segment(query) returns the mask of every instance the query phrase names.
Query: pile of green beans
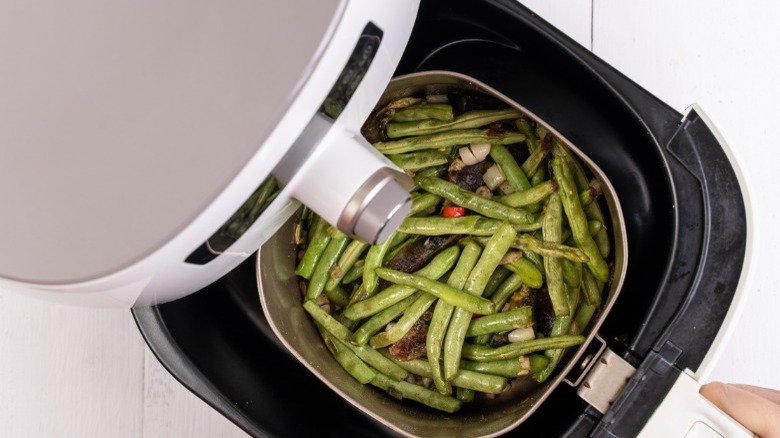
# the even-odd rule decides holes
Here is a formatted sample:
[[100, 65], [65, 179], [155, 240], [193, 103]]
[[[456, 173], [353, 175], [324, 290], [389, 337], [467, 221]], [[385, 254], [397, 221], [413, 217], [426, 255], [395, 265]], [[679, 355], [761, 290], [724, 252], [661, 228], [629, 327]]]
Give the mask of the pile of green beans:
[[[602, 304], [605, 285], [610, 282], [610, 240], [598, 197], [584, 168], [564, 144], [523, 113], [510, 108], [454, 110], [448, 103], [427, 104], [424, 98], [407, 98], [391, 103], [382, 123], [383, 139], [374, 146], [414, 178], [412, 211], [397, 231], [383, 243], [375, 246], [350, 238], [305, 208], [295, 233], [301, 244], [296, 272], [300, 278], [305, 310], [309, 313], [335, 359], [360, 383], [370, 384], [397, 398], [410, 399], [445, 412], [457, 412], [465, 402], [498, 396], [519, 379], [547, 380], [558, 368], [567, 349], [582, 344], [587, 326]], [[466, 190], [446, 177], [462, 146], [486, 142], [492, 144], [486, 165], [499, 165], [506, 182], [488, 192]], [[431, 256], [425, 265], [409, 273], [385, 265], [416, 240], [457, 234], [457, 239]], [[401, 354], [394, 349], [413, 336], [424, 341], [424, 347]], [[459, 206], [465, 215], [454, 217], [440, 214], [444, 206]], [[551, 325], [546, 333], [540, 332], [540, 314], [546, 311]], [[551, 309], [538, 309], [539, 296], [548, 300]]]

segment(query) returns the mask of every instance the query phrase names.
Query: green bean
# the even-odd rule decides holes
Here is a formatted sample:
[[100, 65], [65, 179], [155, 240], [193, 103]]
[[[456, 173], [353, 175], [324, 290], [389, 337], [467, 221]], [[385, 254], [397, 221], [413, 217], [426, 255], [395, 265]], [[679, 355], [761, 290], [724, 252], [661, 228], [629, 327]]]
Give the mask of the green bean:
[[[542, 370], [532, 375], [533, 379], [540, 383], [544, 382], [550, 376], [557, 366], [566, 350], [565, 348], [546, 349], [545, 354], [550, 360], [547, 366]], [[572, 319], [569, 315], [565, 316], [556, 317], [551, 334], [551, 339], [554, 339], [569, 332]], [[573, 335], [565, 335], [569, 337]]]
[[515, 192], [521, 192], [530, 189], [531, 185], [526, 174], [517, 163], [513, 156], [504, 145], [492, 145], [490, 152], [490, 156], [500, 167], [507, 179], [507, 180]]
[[582, 263], [576, 263], [571, 261], [567, 259], [561, 259], [561, 263], [563, 271], [563, 276], [565, 284], [571, 289], [579, 289], [581, 284], [583, 274]]
[[336, 320], [322, 309], [313, 301], [308, 300], [303, 303], [304, 309], [310, 314], [315, 321], [319, 324], [338, 341], [354, 352], [361, 359], [384, 374], [388, 375], [399, 380], [406, 378], [408, 372], [404, 370], [396, 364], [386, 358], [379, 352], [367, 346], [356, 346], [347, 341], [353, 337], [351, 331]]
[[473, 235], [490, 236], [500, 227], [502, 221], [495, 219], [490, 219], [477, 215], [471, 215], [451, 218], [443, 217], [407, 217], [397, 229], [401, 232], [411, 234], [434, 235], [465, 234]]
[[533, 288], [541, 288], [544, 282], [543, 275], [532, 262], [525, 258], [522, 258], [505, 265], [504, 266], [519, 276], [522, 282]]
[[469, 129], [482, 127], [498, 121], [516, 117], [521, 114], [518, 110], [510, 108], [511, 109], [487, 110], [475, 110], [466, 112], [459, 115], [450, 120], [423, 120], [410, 122], [388, 123], [386, 132], [389, 138], [397, 138], [409, 136], [415, 136], [428, 135], [460, 129]]
[[[398, 99], [392, 101], [380, 108], [366, 121], [364, 125], [367, 129], [363, 131], [367, 139], [387, 138], [384, 132], [386, 126], [394, 115], [397, 110], [410, 106], [417, 105], [425, 100], [420, 98], [405, 97]], [[329, 111], [335, 115], [340, 114], [342, 109], [340, 108], [336, 111]]]
[[[440, 235], [459, 234], [479, 236], [490, 236], [494, 234], [502, 224], [502, 220], [486, 218], [478, 215], [469, 215], [465, 216], [452, 218], [431, 216], [433, 217], [407, 217], [398, 228], [398, 231], [409, 234], [434, 235]], [[516, 231], [521, 232], [533, 231], [541, 228], [541, 220], [537, 219], [532, 222], [527, 224], [517, 224], [512, 226]]]
[[[449, 322], [454, 309], [453, 305], [443, 300], [439, 300], [435, 306], [426, 337], [426, 354], [431, 367], [432, 378], [435, 386], [442, 394], [451, 394], [451, 389], [449, 383], [445, 381], [441, 367], [442, 345]], [[460, 257], [447, 282], [448, 285], [456, 289], [463, 289], [469, 274], [478, 260], [483, 248], [473, 241], [467, 241], [462, 249]]]
[[498, 266], [491, 276], [489, 280], [484, 289], [482, 296], [489, 299], [498, 288], [508, 277], [512, 275], [512, 271], [508, 269], [503, 266]]
[[385, 242], [379, 245], [372, 245], [369, 249], [365, 259], [365, 264], [363, 270], [363, 279], [362, 286], [364, 287], [365, 293], [369, 296], [374, 293], [378, 284], [378, 278], [375, 272], [376, 268], [382, 266], [386, 254], [389, 250], [395, 239], [399, 233], [395, 232], [392, 236], [388, 238]]
[[543, 182], [548, 179], [548, 174], [546, 166], [540, 166], [536, 171], [531, 177], [530, 182], [533, 186], [537, 185]]
[[546, 176], [546, 172], [544, 172], [544, 167], [542, 165], [549, 154], [552, 146], [550, 137], [546, 136], [540, 144], [538, 148], [536, 148], [522, 164], [521, 168], [525, 173], [533, 178], [541, 169], [543, 172], [540, 176]]
[[426, 104], [425, 99], [414, 97], [401, 97], [403, 98], [396, 99], [390, 102], [381, 109], [378, 113], [384, 113], [390, 110], [392, 111], [391, 118], [394, 113], [399, 110], [409, 107], [417, 105]]
[[[392, 285], [366, 299], [352, 303], [344, 309], [343, 315], [354, 320], [366, 318], [402, 300], [411, 295], [417, 290], [413, 287], [400, 285]], [[438, 279], [454, 266], [460, 253], [460, 248], [457, 246], [450, 246], [439, 253], [425, 266], [414, 274], [430, 279], [434, 280]]]
[[504, 223], [486, 243], [480, 258], [470, 274], [464, 287], [470, 293], [481, 296], [493, 272], [499, 265], [501, 260], [508, 250], [513, 242], [517, 234], [516, 230], [508, 223]]
[[540, 272], [544, 271], [543, 261], [543, 257], [539, 254], [528, 250], [522, 250], [523, 258], [527, 260], [533, 264]]
[[[568, 168], [572, 173], [572, 177], [576, 185], [576, 190], [584, 190], [588, 188], [590, 184], [581, 165], [562, 142], [556, 139], [554, 143], [553, 154], [563, 160], [568, 164]], [[606, 227], [598, 232], [593, 238], [597, 246], [602, 257], [606, 258], [611, 253], [611, 245]], [[592, 203], [584, 208], [585, 214], [589, 220], [596, 220], [605, 223], [604, 215], [597, 203]]]
[[448, 155], [442, 152], [434, 150], [426, 150], [422, 151], [399, 154], [389, 156], [389, 159], [395, 164], [402, 169], [411, 171], [415, 171], [448, 163]]
[[470, 312], [481, 314], [490, 314], [495, 312], [495, 307], [493, 303], [488, 300], [451, 287], [443, 283], [425, 278], [414, 274], [410, 274], [387, 268], [376, 268], [376, 272], [379, 277], [394, 283], [401, 284], [414, 287], [436, 296], [446, 301], [455, 306], [462, 307], [466, 309]]
[[[543, 256], [548, 256], [564, 258], [575, 262], [582, 263], [589, 261], [589, 257], [582, 249], [565, 245], [560, 243], [545, 241], [541, 241], [528, 234], [520, 234], [512, 246], [518, 249], [531, 251]], [[546, 217], [549, 212], [544, 215]]]
[[513, 224], [530, 223], [534, 221], [533, 215], [525, 211], [512, 208], [497, 202], [482, 197], [470, 191], [462, 189], [455, 184], [438, 178], [422, 177], [416, 177], [415, 180], [421, 187], [427, 191], [443, 197], [458, 205], [492, 218], [508, 221]]
[[466, 388], [456, 387], [456, 398], [464, 402], [473, 402], [475, 398], [475, 391]]
[[570, 288], [567, 285], [567, 300], [569, 307], [569, 315], [573, 316], [580, 302], [580, 287]]
[[425, 213], [433, 209], [444, 199], [439, 196], [428, 192], [417, 195], [413, 198], [412, 202], [412, 206], [407, 216], [414, 216], [421, 213]]
[[494, 348], [483, 345], [473, 344], [468, 343], [464, 344], [462, 353], [464, 358], [479, 361], [485, 361], [514, 358], [519, 356], [555, 348], [564, 348], [582, 344], [586, 338], [580, 335], [564, 335], [555, 337], [540, 338], [508, 344], [500, 347]]
[[582, 191], [580, 191], [579, 196], [580, 202], [583, 207], [583, 208], [590, 204], [594, 201], [595, 197], [594, 190], [590, 187]]
[[329, 278], [325, 285], [326, 292], [327, 291], [331, 290], [340, 284], [345, 275], [354, 265], [369, 245], [370, 244], [357, 240], [352, 240], [345, 249], [338, 260], [337, 263], [332, 266], [329, 272]]
[[589, 234], [595, 238], [596, 235], [601, 232], [602, 229], [604, 229], [604, 226], [602, 222], [595, 220], [589, 220], [588, 223]]
[[[391, 285], [376, 294], [364, 299], [352, 302], [346, 307], [342, 313], [346, 317], [356, 320], [369, 317], [398, 302], [403, 300], [416, 292], [416, 288], [400, 285]], [[419, 275], [425, 275], [427, 278], [434, 277], [423, 274]], [[438, 279], [438, 275], [433, 279]]]
[[[468, 370], [510, 378], [518, 377], [530, 374], [531, 368], [531, 362], [528, 356], [520, 356], [517, 358], [506, 359], [493, 361], [480, 361], [462, 360], [460, 366], [460, 371]], [[545, 356], [537, 355], [546, 358]]]
[[360, 346], [366, 345], [372, 336], [378, 332], [388, 324], [402, 314], [423, 292], [417, 291], [417, 292], [375, 314], [368, 319], [361, 325], [355, 331], [351, 339], [354, 344]]
[[516, 291], [521, 287], [523, 282], [521, 277], [518, 274], [514, 273], [502, 283], [490, 299], [495, 303], [497, 309], [502, 309], [505, 304], [515, 291]]
[[343, 308], [349, 304], [350, 297], [348, 293], [344, 289], [341, 285], [337, 285], [329, 290], [326, 288], [324, 292], [330, 301]]
[[395, 380], [380, 373], [370, 383], [384, 390], [390, 395], [399, 399], [408, 399], [416, 401], [430, 407], [449, 413], [457, 412], [461, 406], [461, 401], [456, 399], [408, 382], [401, 380]]
[[593, 238], [589, 233], [587, 219], [577, 196], [576, 188], [568, 166], [564, 164], [560, 157], [555, 157], [552, 162], [553, 170], [560, 187], [559, 191], [564, 210], [567, 216], [572, 235], [578, 246], [588, 257], [587, 265], [596, 278], [604, 282], [609, 280], [609, 268]]
[[[508, 223], [504, 223], [494, 235], [487, 241], [479, 259], [467, 278], [464, 288], [468, 293], [476, 297], [481, 296], [492, 272], [496, 269], [517, 233]], [[458, 370], [462, 348], [473, 312], [463, 308], [456, 308], [453, 314], [444, 339], [443, 350], [443, 372], [445, 380], [451, 380]]]
[[454, 119], [453, 109], [451, 105], [445, 104], [421, 104], [398, 109], [397, 109], [391, 119], [392, 122], [409, 122], [430, 119], [448, 121]]
[[[492, 375], [471, 370], [460, 370], [453, 378], [451, 382], [454, 386], [458, 387], [491, 394], [499, 394], [507, 387], [507, 379], [502, 376]], [[432, 373], [430, 364], [427, 360], [415, 359], [404, 361], [390, 357], [393, 361], [410, 373], [425, 377], [432, 378]]]
[[531, 124], [531, 123], [525, 115], [524, 115], [516, 120], [516, 125], [519, 131], [526, 136], [525, 144], [526, 143], [529, 153], [533, 153], [537, 148], [537, 143], [538, 139]]
[[537, 124], [534, 131], [537, 137], [542, 139], [547, 136], [548, 133], [551, 134], [547, 128], [545, 126], [541, 124]]
[[326, 231], [329, 226], [326, 221], [319, 217], [315, 217], [313, 226], [310, 232], [309, 242], [303, 256], [300, 261], [296, 269], [297, 275], [306, 279], [310, 279], [316, 267], [318, 262], [329, 242], [331, 237]]
[[584, 270], [582, 275], [582, 286], [584, 299], [587, 304], [598, 307], [602, 304], [602, 289], [595, 278], [589, 270]]
[[549, 362], [549, 358], [543, 354], [533, 354], [526, 356], [530, 362], [530, 367], [529, 374], [533, 374], [537, 373], [546, 368]]
[[386, 155], [391, 155], [408, 152], [430, 149], [437, 149], [472, 143], [511, 144], [523, 141], [525, 137], [521, 134], [513, 131], [498, 131], [494, 129], [461, 129], [435, 134], [410, 137], [398, 140], [374, 143], [374, 146], [382, 153]]
[[[436, 177], [438, 178], [447, 176], [449, 165], [442, 165], [426, 168], [413, 173], [417, 176]], [[410, 190], [410, 192], [414, 192], [419, 190], [419, 186], [415, 183]], [[451, 155], [451, 148], [443, 148], [439, 150]]]
[[335, 319], [341, 324], [349, 330], [351, 331], [355, 330], [355, 329], [359, 323], [359, 321], [349, 320], [351, 319], [346, 318], [339, 314], [335, 314]]
[[[558, 244], [551, 242], [542, 241], [530, 234], [525, 233], [519, 235], [512, 244], [512, 248], [518, 249], [523, 252], [523, 256], [539, 268], [541, 264], [541, 259], [537, 256], [544, 256], [546, 255], [568, 259], [580, 263], [589, 260], [587, 256], [581, 249], [563, 244]], [[487, 240], [484, 236], [479, 236], [474, 239], [480, 244], [484, 244]]]
[[362, 384], [370, 383], [377, 374], [352, 351], [334, 338], [318, 325], [325, 344], [339, 364], [354, 378]]
[[376, 349], [388, 346], [403, 338], [406, 334], [423, 315], [437, 298], [431, 294], [423, 293], [406, 309], [401, 317], [391, 328], [377, 334], [370, 339], [369, 343], [371, 347]]
[[501, 312], [473, 319], [469, 323], [466, 337], [470, 337], [512, 330], [516, 328], [527, 327], [531, 326], [533, 322], [532, 308], [529, 306], [522, 306], [506, 312]]
[[[549, 255], [545, 255], [543, 259], [547, 284], [547, 289], [554, 313], [557, 317], [569, 315], [569, 308], [567, 299], [562, 266], [560, 257]], [[542, 231], [546, 243], [560, 244], [562, 231], [561, 227], [563, 214], [560, 195], [554, 194], [549, 197], [546, 207], [546, 211]]]
[[329, 277], [329, 272], [331, 268], [337, 261], [349, 243], [350, 239], [344, 234], [339, 232], [337, 237], [332, 238], [323, 252], [321, 257], [314, 271], [311, 276], [307, 290], [306, 299], [314, 299], [321, 294]]
[[348, 284], [353, 282], [362, 277], [364, 266], [364, 260], [357, 260], [353, 265], [344, 275], [342, 279], [342, 284]]
[[586, 302], [581, 304], [576, 312], [569, 331], [572, 334], [578, 334], [584, 332], [585, 329], [598, 308], [599, 307]]
[[557, 190], [557, 183], [553, 180], [548, 180], [523, 191], [516, 191], [507, 195], [500, 196], [492, 198], [495, 201], [511, 207], [515, 207], [515, 208], [528, 206], [542, 201]]

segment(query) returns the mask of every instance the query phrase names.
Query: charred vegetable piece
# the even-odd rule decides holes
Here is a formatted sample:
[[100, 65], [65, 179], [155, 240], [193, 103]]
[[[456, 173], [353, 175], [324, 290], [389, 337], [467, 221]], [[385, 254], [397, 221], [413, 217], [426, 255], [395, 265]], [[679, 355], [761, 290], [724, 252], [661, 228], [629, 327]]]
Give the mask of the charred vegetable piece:
[[395, 357], [401, 360], [406, 361], [418, 358], [424, 356], [426, 351], [426, 340], [428, 328], [432, 312], [426, 312], [421, 318], [417, 320], [409, 331], [399, 340], [392, 344], [389, 348], [389, 352]]
[[394, 255], [391, 259], [384, 263], [384, 266], [396, 270], [409, 273], [419, 270], [425, 265], [440, 251], [448, 247], [457, 241], [458, 236], [454, 235], [446, 235], [442, 236], [430, 236], [423, 239], [416, 240], [405, 246]]
[[464, 190], [474, 191], [479, 187], [484, 185], [483, 177], [486, 167], [486, 162], [481, 162], [471, 165], [465, 165], [461, 160], [455, 160], [450, 166], [448, 170], [448, 180]]

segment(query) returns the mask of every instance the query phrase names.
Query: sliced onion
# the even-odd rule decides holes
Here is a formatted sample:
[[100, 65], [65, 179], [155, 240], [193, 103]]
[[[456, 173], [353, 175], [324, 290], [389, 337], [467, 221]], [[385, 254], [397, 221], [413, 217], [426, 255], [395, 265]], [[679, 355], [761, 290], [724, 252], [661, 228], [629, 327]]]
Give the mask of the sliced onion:
[[427, 95], [425, 100], [429, 103], [445, 103], [449, 102], [448, 96], [445, 94], [434, 94], [430, 95]]
[[501, 168], [498, 164], [494, 164], [488, 168], [483, 175], [483, 180], [486, 185], [492, 190], [496, 189], [500, 185], [506, 181], [507, 179]]
[[448, 172], [451, 172], [456, 173], [463, 169], [466, 165], [462, 160], [462, 159], [457, 158], [453, 160], [448, 169]]
[[477, 159], [477, 161], [482, 161], [489, 155], [491, 148], [490, 143], [474, 143], [469, 146], [471, 151]]
[[467, 165], [471, 165], [475, 164], [479, 162], [469, 147], [465, 146], [460, 148], [459, 149], [459, 154], [463, 163]]
[[512, 331], [508, 335], [508, 339], [510, 343], [522, 342], [528, 340], [535, 339], [535, 335], [534, 331], [532, 327], [525, 327], [521, 328], [518, 328]]
[[507, 181], [506, 181], [501, 184], [500, 184], [498, 188], [501, 193], [505, 195], [512, 193], [515, 191], [511, 184]]
[[475, 194], [487, 199], [492, 199], [493, 195], [492, 190], [486, 186], [484, 185], [479, 187], [475, 190]]

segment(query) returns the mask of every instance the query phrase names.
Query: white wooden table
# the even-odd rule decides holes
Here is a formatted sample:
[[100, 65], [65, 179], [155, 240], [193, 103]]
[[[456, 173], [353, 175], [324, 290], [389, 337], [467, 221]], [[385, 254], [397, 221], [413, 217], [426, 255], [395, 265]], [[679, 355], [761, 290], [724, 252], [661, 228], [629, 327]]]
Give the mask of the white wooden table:
[[[777, 224], [780, 219], [780, 144], [780, 3], [769, 0], [756, 1], [694, 0], [527, 0], [523, 3], [682, 113], [691, 104], [698, 101], [727, 139], [746, 177], [752, 203], [754, 231], [751, 271], [745, 278], [749, 294], [744, 311], [713, 372], [712, 378], [780, 388], [780, 375], [775, 370], [780, 347], [774, 338], [780, 298], [775, 289], [780, 282], [780, 232]], [[128, 310], [102, 310], [64, 307], [0, 291], [0, 436], [29, 437], [242, 437], [244, 433], [186, 390], [163, 369], [145, 346]]]

